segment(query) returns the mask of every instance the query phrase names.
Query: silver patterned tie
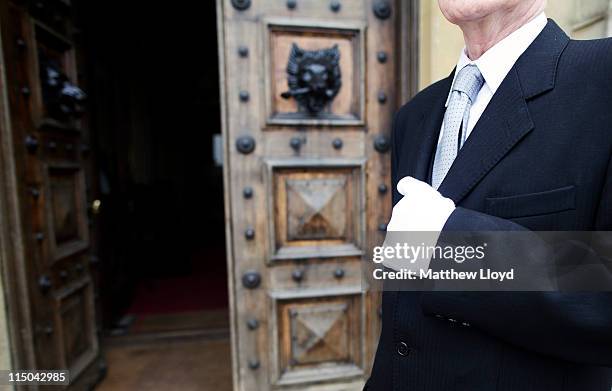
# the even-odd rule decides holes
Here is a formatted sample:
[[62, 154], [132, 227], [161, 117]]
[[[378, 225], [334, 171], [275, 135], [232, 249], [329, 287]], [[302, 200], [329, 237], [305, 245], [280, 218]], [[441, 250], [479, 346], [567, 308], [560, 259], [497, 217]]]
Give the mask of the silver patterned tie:
[[465, 140], [469, 117], [470, 109], [484, 83], [484, 78], [476, 65], [467, 65], [459, 71], [453, 85], [449, 102], [444, 117], [443, 134], [437, 149], [432, 174], [432, 186], [437, 189], [440, 185], [448, 172]]

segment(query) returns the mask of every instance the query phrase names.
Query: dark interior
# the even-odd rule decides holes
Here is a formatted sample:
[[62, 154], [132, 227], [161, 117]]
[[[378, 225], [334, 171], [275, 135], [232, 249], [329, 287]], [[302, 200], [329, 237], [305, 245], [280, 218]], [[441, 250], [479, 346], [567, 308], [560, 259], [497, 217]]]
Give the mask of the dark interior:
[[215, 1], [183, 1], [169, 5], [159, 2], [109, 0], [79, 2], [79, 15], [89, 91], [92, 129], [102, 209], [99, 218], [100, 279], [102, 318], [107, 332], [130, 333], [130, 320], [125, 317], [202, 312], [227, 308], [227, 299], [222, 171], [213, 161], [213, 134], [221, 132]]

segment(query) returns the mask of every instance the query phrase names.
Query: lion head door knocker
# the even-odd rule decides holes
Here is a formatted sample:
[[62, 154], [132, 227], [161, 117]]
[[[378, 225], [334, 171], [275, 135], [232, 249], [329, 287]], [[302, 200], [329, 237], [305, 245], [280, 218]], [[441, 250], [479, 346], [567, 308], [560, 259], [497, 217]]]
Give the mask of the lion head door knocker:
[[81, 116], [84, 110], [83, 104], [87, 96], [84, 91], [70, 81], [66, 74], [62, 70], [60, 65], [57, 61], [46, 58], [44, 55], [39, 55], [40, 61], [40, 76], [42, 87], [43, 100], [50, 117], [63, 121]]
[[341, 87], [341, 72], [339, 63], [340, 53], [337, 44], [330, 48], [318, 50], [304, 50], [293, 43], [290, 53], [287, 68], [287, 76], [289, 91], [284, 92], [280, 95], [286, 99], [295, 98], [300, 108], [305, 110], [312, 115], [316, 115], [324, 109], [337, 95]]

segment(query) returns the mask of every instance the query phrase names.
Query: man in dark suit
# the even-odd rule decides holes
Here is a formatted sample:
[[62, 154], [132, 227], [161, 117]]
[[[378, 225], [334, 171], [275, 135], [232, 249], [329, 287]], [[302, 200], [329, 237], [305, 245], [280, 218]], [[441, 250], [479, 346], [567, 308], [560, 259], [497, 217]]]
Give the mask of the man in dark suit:
[[[466, 45], [454, 73], [420, 92], [396, 114], [393, 132], [393, 214], [388, 229], [392, 231], [612, 231], [612, 39], [573, 41], [543, 13], [545, 0], [439, 0], [443, 14], [463, 30]], [[419, 391], [458, 390], [611, 391], [612, 387], [612, 292], [418, 292], [384, 291], [383, 296], [383, 327], [367, 391]]]

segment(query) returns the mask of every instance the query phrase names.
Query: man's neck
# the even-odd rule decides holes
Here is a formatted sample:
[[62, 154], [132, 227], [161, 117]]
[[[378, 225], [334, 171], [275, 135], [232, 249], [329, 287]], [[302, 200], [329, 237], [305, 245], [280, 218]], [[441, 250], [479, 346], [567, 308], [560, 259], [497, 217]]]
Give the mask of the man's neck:
[[458, 26], [462, 29], [468, 57], [472, 60], [476, 60], [489, 49], [506, 37], [524, 25], [544, 11], [545, 3], [533, 2], [527, 7], [518, 7], [509, 13], [505, 12], [495, 13], [480, 19], [467, 22]]

